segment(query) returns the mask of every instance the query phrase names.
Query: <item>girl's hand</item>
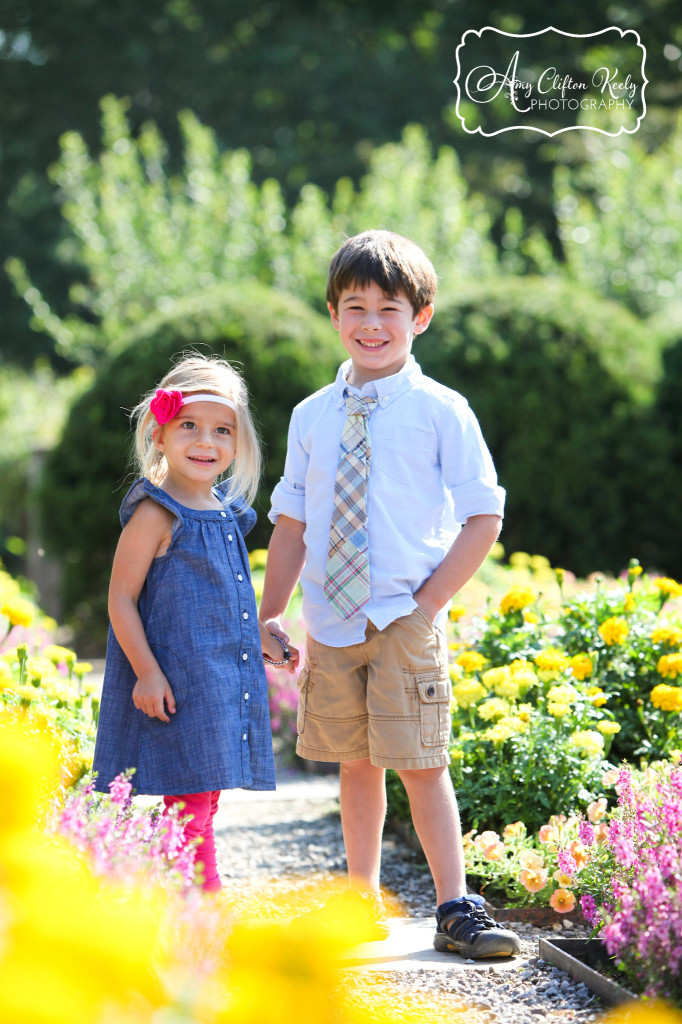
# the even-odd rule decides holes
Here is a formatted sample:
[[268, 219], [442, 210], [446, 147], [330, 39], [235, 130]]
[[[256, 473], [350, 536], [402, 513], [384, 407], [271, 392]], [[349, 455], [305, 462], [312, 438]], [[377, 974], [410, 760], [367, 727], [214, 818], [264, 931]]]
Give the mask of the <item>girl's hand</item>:
[[175, 714], [176, 708], [174, 695], [171, 687], [163, 673], [158, 669], [142, 675], [138, 678], [132, 693], [133, 702], [137, 708], [150, 717], [156, 717], [165, 722], [169, 722], [170, 718], [165, 712], [165, 706], [170, 714]]

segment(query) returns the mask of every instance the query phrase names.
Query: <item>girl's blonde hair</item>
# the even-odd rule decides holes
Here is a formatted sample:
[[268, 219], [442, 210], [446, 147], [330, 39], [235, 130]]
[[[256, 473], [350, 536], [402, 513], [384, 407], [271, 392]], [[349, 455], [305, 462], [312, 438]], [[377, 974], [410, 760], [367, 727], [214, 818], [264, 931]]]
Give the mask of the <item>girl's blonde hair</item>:
[[246, 385], [241, 377], [226, 360], [216, 357], [206, 357], [196, 352], [182, 357], [156, 386], [144, 397], [131, 413], [131, 419], [136, 420], [135, 441], [135, 454], [140, 474], [159, 486], [167, 476], [168, 468], [165, 455], [153, 445], [153, 432], [159, 427], [156, 418], [149, 408], [157, 388], [180, 391], [185, 395], [193, 393], [211, 393], [230, 400], [236, 405], [237, 453], [232, 464], [228, 494], [230, 500], [243, 499], [250, 504], [256, 496], [261, 470], [261, 453], [258, 437], [249, 411]]

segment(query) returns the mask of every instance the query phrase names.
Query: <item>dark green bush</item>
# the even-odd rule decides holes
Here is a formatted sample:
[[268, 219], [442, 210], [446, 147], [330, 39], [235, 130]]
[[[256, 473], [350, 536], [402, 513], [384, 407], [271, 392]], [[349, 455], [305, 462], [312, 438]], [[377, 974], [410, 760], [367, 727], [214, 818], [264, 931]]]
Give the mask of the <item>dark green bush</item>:
[[577, 286], [556, 279], [502, 278], [471, 287], [458, 296], [442, 296], [430, 329], [415, 346], [415, 355], [426, 373], [466, 395], [479, 418], [508, 496], [503, 538], [506, 549], [540, 553], [581, 575], [598, 569], [617, 571], [634, 555], [646, 563], [652, 552], [664, 557], [657, 542], [656, 521], [647, 514], [648, 496], [667, 472], [665, 430], [652, 418], [651, 405], [660, 365], [659, 351], [645, 325], [617, 304], [594, 297]]
[[100, 368], [92, 388], [74, 406], [60, 441], [47, 460], [41, 492], [47, 546], [65, 561], [64, 597], [65, 613], [96, 642], [100, 642], [106, 621], [106, 601], [111, 559], [119, 535], [118, 506], [134, 477], [130, 460], [132, 438], [127, 413], [145, 392], [168, 371], [173, 356], [191, 348], [224, 356], [240, 368], [249, 388], [251, 408], [268, 457], [258, 500], [259, 523], [249, 538], [250, 547], [265, 546], [271, 529], [267, 520], [270, 491], [283, 471], [289, 415], [297, 402], [332, 379], [341, 356], [335, 332], [324, 318], [293, 298], [253, 284], [241, 286], [221, 286], [179, 302], [170, 314], [154, 316], [129, 335], [127, 349]]

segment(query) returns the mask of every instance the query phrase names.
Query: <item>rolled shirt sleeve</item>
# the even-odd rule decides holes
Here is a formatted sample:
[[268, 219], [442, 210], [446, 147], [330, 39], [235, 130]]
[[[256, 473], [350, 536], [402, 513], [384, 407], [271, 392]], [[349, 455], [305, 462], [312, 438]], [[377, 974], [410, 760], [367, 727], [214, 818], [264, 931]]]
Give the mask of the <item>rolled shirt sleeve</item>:
[[440, 458], [444, 484], [452, 496], [456, 521], [464, 524], [470, 517], [483, 514], [504, 516], [505, 490], [498, 484], [495, 468], [477, 419], [466, 401], [459, 396], [459, 401], [452, 407], [452, 414], [443, 418], [442, 425]]
[[309, 460], [309, 455], [304, 448], [301, 440], [299, 427], [300, 419], [297, 408], [293, 411], [288, 434], [288, 443], [284, 474], [273, 490], [271, 498], [271, 507], [268, 517], [275, 524], [279, 516], [284, 515], [301, 522], [306, 522], [305, 501], [305, 483]]

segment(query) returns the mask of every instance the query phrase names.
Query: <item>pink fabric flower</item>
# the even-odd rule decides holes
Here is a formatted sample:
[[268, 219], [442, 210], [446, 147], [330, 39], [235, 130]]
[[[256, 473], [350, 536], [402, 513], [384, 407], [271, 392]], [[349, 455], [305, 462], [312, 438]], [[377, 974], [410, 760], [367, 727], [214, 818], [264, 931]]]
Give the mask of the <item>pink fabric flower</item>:
[[180, 410], [183, 403], [183, 396], [181, 391], [175, 390], [171, 390], [157, 389], [155, 398], [150, 401], [150, 409], [159, 424], [162, 425], [168, 422], [174, 418]]

